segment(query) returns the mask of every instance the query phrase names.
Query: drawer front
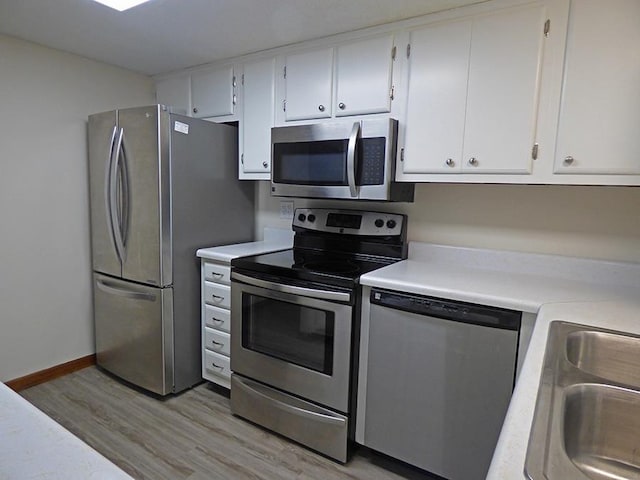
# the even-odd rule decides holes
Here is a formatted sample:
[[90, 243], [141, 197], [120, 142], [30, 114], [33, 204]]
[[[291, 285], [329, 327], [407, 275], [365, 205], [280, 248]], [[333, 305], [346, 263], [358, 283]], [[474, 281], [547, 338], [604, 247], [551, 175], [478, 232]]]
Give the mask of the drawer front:
[[216, 330], [205, 327], [205, 340], [204, 344], [207, 349], [226, 355], [230, 355], [230, 334]]
[[228, 310], [210, 305], [205, 305], [205, 325], [209, 327], [227, 332], [230, 332], [230, 326], [231, 319], [230, 314], [230, 310]]
[[204, 366], [206, 373], [215, 376], [229, 379], [231, 375], [230, 364], [230, 358], [207, 350], [204, 350]]
[[204, 300], [207, 304], [229, 309], [230, 307], [230, 286], [223, 285], [206, 281], [204, 283]]
[[230, 285], [230, 266], [213, 263], [205, 262], [204, 265], [204, 280]]

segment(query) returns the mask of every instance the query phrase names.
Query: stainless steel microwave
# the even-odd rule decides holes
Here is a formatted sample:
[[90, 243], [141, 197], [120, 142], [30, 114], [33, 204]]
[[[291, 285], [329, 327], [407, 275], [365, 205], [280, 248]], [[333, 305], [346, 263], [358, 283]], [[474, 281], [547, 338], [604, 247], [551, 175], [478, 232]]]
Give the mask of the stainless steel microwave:
[[272, 128], [271, 135], [272, 150], [271, 191], [273, 196], [412, 202], [414, 197], [414, 184], [395, 182], [395, 162], [398, 124], [397, 120], [385, 118], [289, 126]]

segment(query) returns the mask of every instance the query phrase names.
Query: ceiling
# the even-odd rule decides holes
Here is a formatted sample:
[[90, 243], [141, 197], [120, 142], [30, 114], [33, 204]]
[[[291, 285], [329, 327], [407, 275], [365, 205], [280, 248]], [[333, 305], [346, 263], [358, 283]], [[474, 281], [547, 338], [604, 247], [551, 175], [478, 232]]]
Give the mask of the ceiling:
[[124, 12], [119, 12], [89, 0], [0, 0], [0, 33], [20, 38], [146, 74], [155, 75], [284, 45], [381, 24], [474, 3], [481, 0], [154, 0]]

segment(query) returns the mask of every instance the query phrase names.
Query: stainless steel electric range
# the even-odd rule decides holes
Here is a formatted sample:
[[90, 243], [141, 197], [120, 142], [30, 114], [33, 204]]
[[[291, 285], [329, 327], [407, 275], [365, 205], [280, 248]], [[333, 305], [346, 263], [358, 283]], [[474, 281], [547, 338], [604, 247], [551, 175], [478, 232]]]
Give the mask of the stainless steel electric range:
[[354, 430], [360, 306], [359, 276], [407, 257], [406, 216], [387, 213], [311, 208], [296, 209], [293, 222], [294, 246], [291, 250], [234, 259], [232, 265], [231, 409], [233, 413], [288, 437], [341, 462], [346, 462]]

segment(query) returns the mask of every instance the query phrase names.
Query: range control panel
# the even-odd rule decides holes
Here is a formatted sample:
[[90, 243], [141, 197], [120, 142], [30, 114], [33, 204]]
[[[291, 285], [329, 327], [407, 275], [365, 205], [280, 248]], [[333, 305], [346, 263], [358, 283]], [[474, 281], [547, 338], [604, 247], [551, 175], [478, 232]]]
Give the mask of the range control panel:
[[297, 208], [294, 213], [293, 226], [310, 230], [325, 232], [369, 236], [380, 236], [401, 235], [406, 220], [406, 215], [389, 213], [354, 210], [346, 210], [315, 208]]

